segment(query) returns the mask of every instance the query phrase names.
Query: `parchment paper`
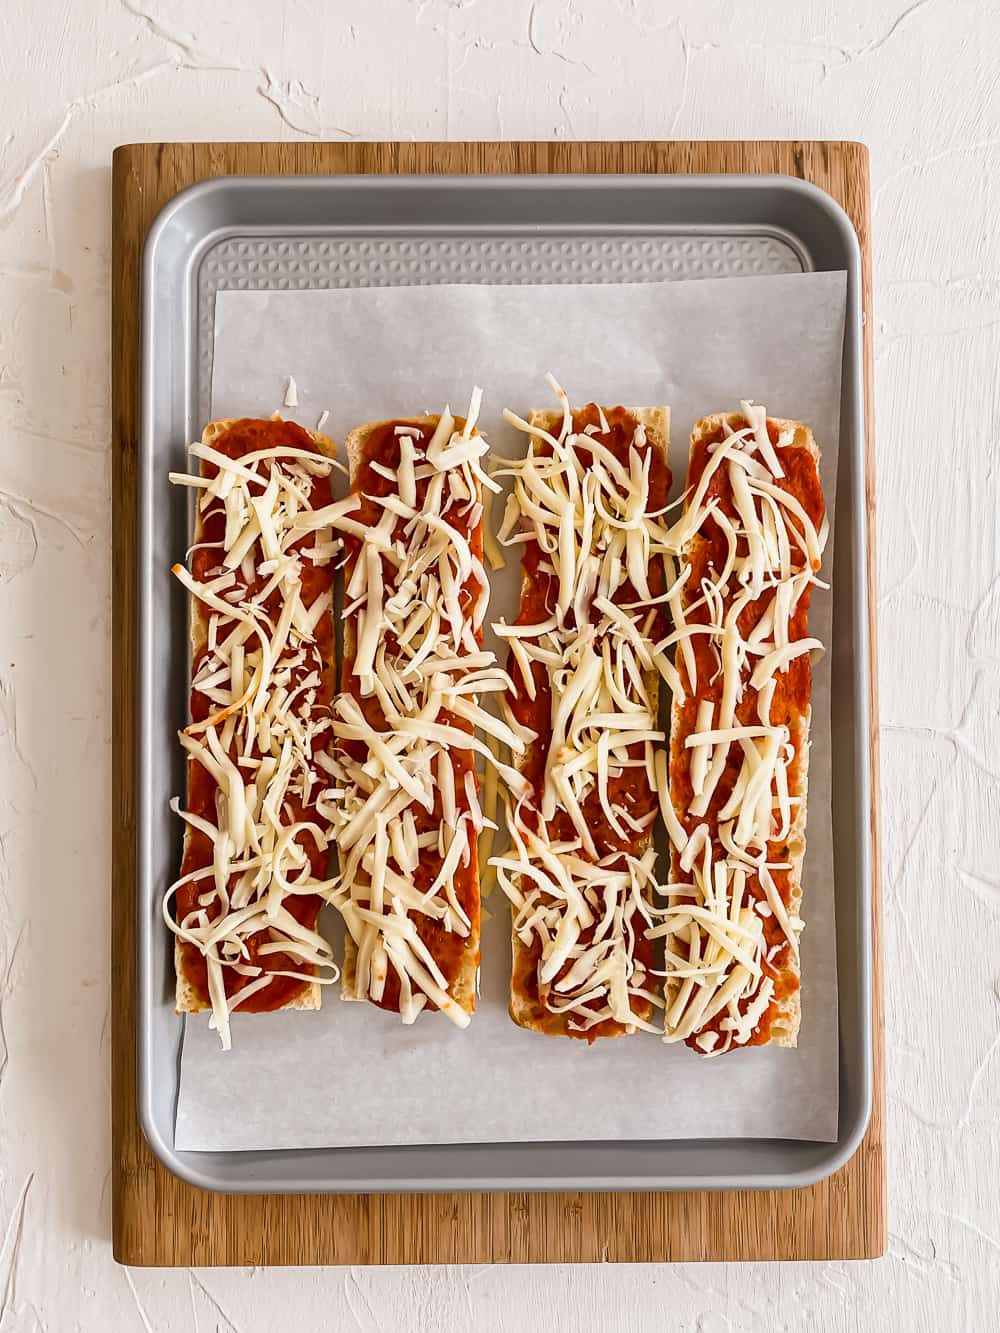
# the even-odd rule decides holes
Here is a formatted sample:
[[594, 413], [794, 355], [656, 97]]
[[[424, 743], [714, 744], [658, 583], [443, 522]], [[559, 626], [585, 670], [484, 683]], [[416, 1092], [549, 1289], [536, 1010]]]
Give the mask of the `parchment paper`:
[[[235, 1150], [462, 1142], [729, 1137], [836, 1139], [838, 1108], [838, 1048], [830, 757], [830, 676], [827, 658], [815, 670], [807, 853], [804, 873], [803, 1016], [798, 1049], [745, 1049], [711, 1061], [643, 1034], [594, 1044], [546, 1037], [518, 1029], [507, 1016], [509, 910], [498, 888], [486, 903], [480, 1006], [469, 1029], [459, 1032], [440, 1014], [425, 1014], [411, 1027], [367, 1004], [341, 1002], [336, 988], [326, 988], [320, 1012], [233, 1016], [233, 1051], [223, 1054], [204, 1014], [186, 1019], [176, 1129], [179, 1150]], [[501, 422], [500, 411], [551, 405], [543, 374], [551, 369], [576, 404], [670, 405], [674, 495], [683, 488], [689, 432], [696, 418], [751, 397], [775, 415], [808, 421], [822, 449], [822, 476], [828, 504], [835, 498], [846, 280], [840, 273], [629, 285], [449, 286], [292, 292], [224, 292], [217, 297], [212, 415], [266, 415], [277, 409], [310, 427], [328, 409], [326, 431], [341, 442], [350, 427], [368, 420], [466, 406], [473, 383], [486, 390], [481, 424], [499, 454], [523, 452], [524, 439]], [[516, 549], [508, 569], [493, 578], [492, 612], [513, 617], [519, 581]], [[809, 632], [830, 643], [833, 595], [815, 593]], [[299, 409], [282, 407], [287, 375], [297, 381]], [[833, 567], [831, 534], [823, 572]]]

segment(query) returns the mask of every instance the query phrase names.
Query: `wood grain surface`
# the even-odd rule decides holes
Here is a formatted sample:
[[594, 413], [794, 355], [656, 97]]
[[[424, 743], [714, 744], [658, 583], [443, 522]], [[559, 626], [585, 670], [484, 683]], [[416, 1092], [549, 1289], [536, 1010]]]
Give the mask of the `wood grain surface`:
[[[115, 151], [113, 171], [113, 708], [114, 712], [112, 918], [113, 1245], [117, 1260], [131, 1265], [219, 1265], [811, 1259], [869, 1258], [883, 1254], [886, 1243], [880, 893], [878, 881], [878, 786], [871, 306], [871, 264], [868, 155], [864, 145], [834, 142], [530, 143], [191, 143], [129, 145]], [[871, 663], [874, 982], [874, 1106], [870, 1126], [858, 1152], [841, 1171], [818, 1185], [798, 1191], [670, 1193], [225, 1196], [202, 1192], [177, 1180], [155, 1160], [138, 1127], [135, 1086], [135, 785], [136, 485], [139, 409], [139, 273], [143, 238], [158, 210], [176, 192], [205, 178], [233, 174], [634, 172], [653, 173], [781, 173], [812, 181], [833, 196], [851, 217], [862, 243]]]

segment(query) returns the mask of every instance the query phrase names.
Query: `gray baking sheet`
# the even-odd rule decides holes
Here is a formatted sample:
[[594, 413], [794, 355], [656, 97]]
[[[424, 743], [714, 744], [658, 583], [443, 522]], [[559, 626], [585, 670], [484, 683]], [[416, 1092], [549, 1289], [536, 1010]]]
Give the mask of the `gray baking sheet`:
[[[484, 924], [480, 1007], [469, 1030], [460, 1033], [440, 1015], [425, 1015], [411, 1028], [367, 1004], [343, 1004], [331, 987], [320, 1012], [233, 1016], [234, 1050], [223, 1054], [203, 1015], [186, 1019], [174, 1146], [194, 1151], [481, 1142], [726, 1138], [792, 1138], [828, 1142], [837, 1140], [839, 1077], [830, 760], [830, 670], [824, 658], [815, 673], [808, 840], [804, 881], [803, 1022], [797, 1050], [750, 1049], [711, 1061], [644, 1035], [594, 1044], [550, 1039], [516, 1028], [506, 1015], [509, 915], [498, 890], [488, 902], [492, 919]], [[523, 439], [500, 421], [504, 405], [522, 412], [550, 401], [543, 373], [552, 370], [573, 400], [671, 405], [674, 494], [683, 486], [688, 434], [696, 417], [752, 397], [774, 414], [807, 420], [821, 443], [824, 492], [832, 505], [836, 483], [846, 282], [843, 272], [644, 284], [407, 287], [294, 292], [220, 292], [216, 299], [212, 415], [264, 415], [278, 409], [310, 426], [327, 410], [326, 431], [341, 440], [351, 426], [370, 419], [464, 406], [474, 382], [485, 387], [483, 427], [500, 455], [523, 450]], [[494, 578], [491, 614], [512, 614], [518, 576], [513, 565]], [[832, 596], [816, 593], [811, 632], [830, 643]], [[287, 375], [296, 378], [299, 408], [282, 407]], [[832, 533], [823, 571], [833, 566]]]

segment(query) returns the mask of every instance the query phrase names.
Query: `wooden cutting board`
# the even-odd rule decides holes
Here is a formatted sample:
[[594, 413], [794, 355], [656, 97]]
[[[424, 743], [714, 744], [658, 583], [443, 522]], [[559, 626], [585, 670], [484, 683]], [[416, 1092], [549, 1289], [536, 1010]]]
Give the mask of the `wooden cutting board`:
[[[863, 145], [835, 142], [447, 143], [443, 144], [190, 143], [129, 145], [115, 151], [113, 170], [113, 645], [114, 769], [112, 922], [113, 1240], [115, 1257], [124, 1264], [177, 1266], [463, 1262], [645, 1261], [870, 1258], [883, 1254], [886, 1243], [882, 1012], [877, 830], [878, 816], [873, 427], [872, 414], [871, 271], [868, 152]], [[169, 197], [199, 180], [229, 174], [638, 172], [643, 173], [781, 173], [812, 181], [833, 196], [852, 218], [862, 245], [863, 277], [871, 681], [874, 902], [874, 1105], [871, 1123], [860, 1149], [839, 1173], [814, 1187], [797, 1191], [672, 1193], [223, 1196], [201, 1192], [177, 1180], [153, 1158], [138, 1126], [135, 1087], [135, 792], [137, 456], [139, 425], [139, 276], [142, 244], [149, 224]]]

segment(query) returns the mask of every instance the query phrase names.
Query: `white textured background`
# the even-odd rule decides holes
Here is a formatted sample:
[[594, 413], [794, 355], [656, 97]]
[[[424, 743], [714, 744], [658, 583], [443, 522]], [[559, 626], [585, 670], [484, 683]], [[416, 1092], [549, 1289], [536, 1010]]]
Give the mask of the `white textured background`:
[[[1000, 550], [997, 430], [1000, 413], [1000, 11], [992, 0], [506, 0], [0, 0], [0, 1166], [0, 1331], [135, 1330], [139, 1333], [257, 1333], [268, 1329], [425, 1330], [803, 1329], [989, 1330], [996, 1326], [1000, 1277]], [[718, 137], [861, 138], [871, 144], [874, 182], [884, 860], [887, 915], [890, 1255], [874, 1264], [165, 1272], [119, 1270], [110, 1258], [107, 928], [110, 801], [109, 632], [109, 374], [110, 154], [116, 143], [140, 139], [298, 137], [383, 138]]]

